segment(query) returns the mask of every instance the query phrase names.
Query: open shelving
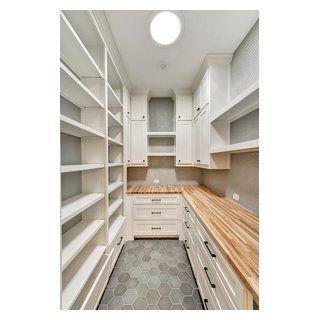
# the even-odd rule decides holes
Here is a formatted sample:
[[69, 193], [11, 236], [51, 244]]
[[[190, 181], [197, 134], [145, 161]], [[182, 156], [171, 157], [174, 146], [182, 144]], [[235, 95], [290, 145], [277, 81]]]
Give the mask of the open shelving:
[[121, 105], [122, 105], [123, 97], [123, 82], [112, 57], [108, 51], [107, 58], [108, 69], [107, 76], [107, 82], [109, 86], [109, 87]]
[[63, 201], [62, 203], [61, 212], [61, 224], [65, 223], [74, 217], [99, 201], [104, 198], [104, 194], [102, 193], [82, 193], [80, 194]]
[[77, 224], [69, 230], [63, 234], [62, 239], [62, 254], [61, 258], [62, 264], [62, 270], [64, 270], [84, 247], [97, 233], [101, 229], [104, 224], [104, 220], [83, 220]]
[[123, 108], [123, 105], [119, 98], [116, 94], [113, 89], [108, 82], [107, 86], [108, 94], [108, 107], [111, 108]]
[[111, 216], [109, 222], [109, 235], [108, 244], [110, 245], [113, 241], [116, 235], [124, 223], [126, 218], [124, 216], [120, 215], [115, 215], [115, 214]]
[[83, 164], [65, 165], [61, 165], [61, 173], [65, 173], [72, 172], [90, 170], [104, 168], [105, 165], [102, 163], [100, 164]]
[[92, 273], [99, 262], [106, 249], [106, 246], [99, 245], [97, 246], [89, 246], [85, 248], [73, 263], [67, 268], [63, 274], [62, 301], [62, 309], [70, 309], [73, 304]]
[[163, 138], [174, 137], [176, 136], [176, 132], [148, 132], [147, 135], [148, 137], [153, 138]]
[[257, 151], [259, 148], [259, 139], [254, 140], [248, 141], [247, 141], [239, 143], [231, 144], [223, 146], [212, 148], [211, 153], [225, 153], [223, 152], [235, 153], [248, 152]]
[[61, 34], [60, 39], [60, 54], [63, 61], [70, 66], [70, 67], [80, 78], [87, 77], [97, 77], [102, 78], [104, 77], [103, 73], [79, 37], [76, 32], [67, 19], [65, 15], [61, 12], [60, 19], [60, 30]]
[[123, 125], [121, 121], [109, 110], [108, 111], [108, 126], [111, 127], [122, 127]]
[[122, 161], [121, 163], [108, 163], [108, 166], [109, 168], [114, 167], [120, 167], [124, 165]]
[[109, 211], [108, 209], [109, 214], [109, 218], [114, 214], [119, 207], [123, 204], [123, 200], [122, 198], [114, 199], [110, 198], [112, 199], [109, 199]]
[[115, 182], [110, 182], [108, 186], [108, 193], [110, 193], [114, 191], [122, 186], [123, 186], [123, 181], [113, 181]]
[[167, 152], [158, 152], [150, 153], [151, 152], [147, 153], [147, 156], [153, 157], [158, 156], [170, 156], [175, 157], [176, 155], [175, 153]]
[[60, 130], [63, 134], [64, 133], [78, 137], [94, 137], [105, 138], [104, 134], [81, 123], [67, 117], [63, 115], [60, 115]]
[[119, 142], [114, 139], [110, 137], [108, 137], [109, 146], [110, 145], [124, 146], [123, 145], [123, 143]]
[[60, 91], [61, 95], [74, 104], [81, 108], [86, 107], [104, 107], [101, 101], [82, 83], [64, 64], [60, 62]]

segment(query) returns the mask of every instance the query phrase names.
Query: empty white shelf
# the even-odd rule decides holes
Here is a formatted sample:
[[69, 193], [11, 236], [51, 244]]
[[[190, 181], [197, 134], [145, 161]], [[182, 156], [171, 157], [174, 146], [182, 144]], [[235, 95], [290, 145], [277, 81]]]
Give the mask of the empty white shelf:
[[109, 219], [122, 204], [123, 203], [123, 199], [122, 198], [120, 199], [109, 199], [108, 215]]
[[99, 201], [104, 198], [104, 194], [102, 193], [93, 193], [85, 194], [87, 193], [82, 193], [78, 195], [77, 195], [62, 202], [61, 213], [61, 224], [65, 223], [74, 217]]
[[117, 181], [109, 183], [108, 188], [108, 193], [110, 193], [114, 191], [118, 188], [122, 186], [123, 184], [123, 182], [121, 181]]
[[85, 125], [67, 117], [63, 115], [60, 115], [60, 131], [63, 133], [69, 134], [78, 137], [96, 137], [105, 138], [105, 135]]
[[104, 164], [79, 164], [77, 165], [61, 165], [61, 173], [65, 173], [72, 172], [90, 170], [102, 168], [104, 167]]
[[123, 143], [119, 142], [114, 139], [110, 137], [108, 137], [108, 141], [109, 145], [116, 145], [123, 146]]
[[258, 139], [256, 140], [247, 141], [243, 142], [229, 145], [224, 146], [216, 147], [211, 150], [211, 153], [221, 153], [225, 152], [234, 153], [239, 153], [246, 152], [257, 151], [259, 148], [259, 141]]
[[123, 106], [121, 102], [112, 88], [108, 82], [107, 86], [108, 94], [108, 108], [123, 108]]
[[60, 54], [63, 61], [70, 66], [70, 67], [80, 78], [85, 77], [96, 77], [103, 78], [103, 74], [79, 37], [63, 13], [61, 13], [60, 18]]
[[108, 126], [111, 127], [121, 127], [124, 125], [112, 114], [113, 113], [108, 110]]
[[63, 234], [62, 239], [62, 255], [61, 259], [62, 263], [62, 270], [64, 270], [71, 262], [84, 247], [94, 236], [100, 229], [104, 224], [104, 220], [83, 220], [77, 224], [65, 233]]
[[252, 85], [240, 94], [233, 100], [223, 109], [216, 113], [210, 118], [210, 122], [216, 121], [227, 122], [231, 122], [245, 115], [258, 108], [259, 108], [259, 83], [258, 81]]
[[147, 133], [148, 137], [157, 138], [157, 137], [161, 138], [166, 137], [174, 137], [176, 136], [176, 132], [149, 132]]
[[62, 297], [62, 309], [70, 309], [91, 275], [101, 258], [105, 251], [106, 246], [88, 246], [88, 248], [85, 248], [73, 263], [64, 271], [62, 276], [63, 280]]
[[149, 153], [146, 155], [150, 156], [154, 156], [152, 157], [157, 156], [173, 156], [173, 157], [177, 155], [175, 153], [167, 152], [169, 153], [164, 152], [160, 152], [158, 153]]
[[108, 163], [108, 167], [112, 167], [123, 166], [123, 163]]
[[122, 226], [126, 218], [124, 216], [120, 215], [114, 215], [110, 220], [109, 231], [109, 235], [108, 244], [111, 245], [111, 244], [114, 239], [114, 238]]
[[94, 95], [73, 73], [62, 63], [60, 63], [60, 91], [61, 95], [76, 105], [81, 108], [84, 107], [103, 107], [102, 102], [96, 97]]

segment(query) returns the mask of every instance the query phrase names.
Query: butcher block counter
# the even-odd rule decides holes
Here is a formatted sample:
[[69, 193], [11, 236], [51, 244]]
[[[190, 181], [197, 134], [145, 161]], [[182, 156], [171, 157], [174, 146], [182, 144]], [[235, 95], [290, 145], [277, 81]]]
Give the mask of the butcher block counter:
[[218, 195], [208, 188], [204, 186], [180, 185], [133, 185], [128, 187], [127, 194], [182, 194], [206, 229], [215, 239], [226, 259], [233, 268], [240, 279], [252, 295], [255, 301], [259, 304], [259, 220], [257, 216], [250, 211], [242, 207], [230, 200]]

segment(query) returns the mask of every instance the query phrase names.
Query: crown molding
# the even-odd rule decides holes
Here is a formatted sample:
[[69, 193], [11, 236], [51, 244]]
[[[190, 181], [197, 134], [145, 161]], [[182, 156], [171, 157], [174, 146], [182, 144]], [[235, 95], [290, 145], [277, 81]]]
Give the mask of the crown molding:
[[122, 81], [127, 88], [130, 93], [132, 85], [125, 68], [124, 63], [122, 59], [118, 48], [113, 37], [110, 26], [106, 17], [104, 10], [93, 10], [92, 13], [97, 23], [108, 50], [117, 68], [120, 75]]
[[218, 64], [230, 64], [232, 60], [233, 54], [207, 54], [203, 61], [195, 78], [192, 88], [193, 93], [200, 82], [203, 76], [206, 71], [211, 65]]

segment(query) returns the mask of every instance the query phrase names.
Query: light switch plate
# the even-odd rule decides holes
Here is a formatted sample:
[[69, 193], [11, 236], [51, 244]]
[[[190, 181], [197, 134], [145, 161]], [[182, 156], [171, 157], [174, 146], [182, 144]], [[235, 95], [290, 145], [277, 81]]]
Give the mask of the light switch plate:
[[159, 183], [159, 179], [154, 179], [154, 183], [157, 184]]
[[240, 198], [239, 194], [235, 193], [233, 193], [233, 199], [237, 201], [241, 200], [240, 199]]

